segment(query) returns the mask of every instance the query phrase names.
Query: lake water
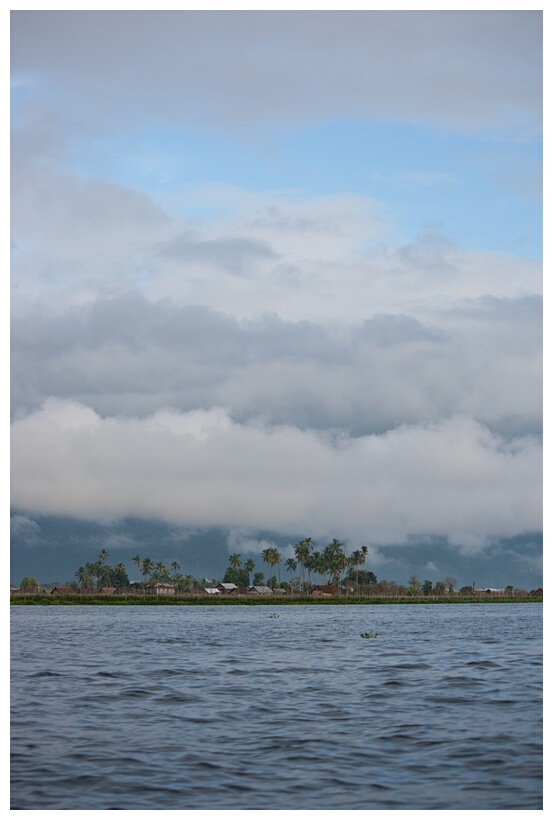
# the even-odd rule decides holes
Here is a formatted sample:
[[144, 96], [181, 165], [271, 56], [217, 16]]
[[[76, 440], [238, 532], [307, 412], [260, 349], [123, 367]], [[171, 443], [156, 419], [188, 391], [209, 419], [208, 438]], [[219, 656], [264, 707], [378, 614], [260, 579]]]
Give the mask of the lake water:
[[[114, 607], [12, 607], [12, 809], [30, 810], [182, 809], [186, 810], [245, 809], [309, 810], [324, 809], [457, 810], [538, 809], [542, 808], [542, 607], [538, 604], [467, 605]], [[359, 633], [374, 631], [378, 637], [363, 639]]]

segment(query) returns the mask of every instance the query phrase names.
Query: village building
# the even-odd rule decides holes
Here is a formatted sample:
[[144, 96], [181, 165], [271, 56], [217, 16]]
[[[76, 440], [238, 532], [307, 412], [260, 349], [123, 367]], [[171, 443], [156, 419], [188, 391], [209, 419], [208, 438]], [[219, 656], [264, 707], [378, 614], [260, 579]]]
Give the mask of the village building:
[[220, 593], [227, 594], [232, 592], [238, 588], [236, 584], [232, 583], [220, 583], [217, 587]]
[[340, 590], [338, 586], [329, 584], [315, 585], [310, 593], [316, 597], [322, 597], [334, 595], [338, 594]]
[[176, 587], [172, 584], [157, 582], [153, 584], [149, 584], [145, 586], [144, 590], [146, 594], [161, 595], [174, 595], [176, 591]]

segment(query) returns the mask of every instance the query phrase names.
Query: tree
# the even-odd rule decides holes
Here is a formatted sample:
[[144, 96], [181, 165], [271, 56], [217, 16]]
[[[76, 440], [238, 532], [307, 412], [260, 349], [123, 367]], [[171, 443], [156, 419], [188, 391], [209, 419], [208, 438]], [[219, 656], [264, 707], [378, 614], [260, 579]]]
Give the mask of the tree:
[[128, 587], [130, 583], [125, 566], [121, 561], [113, 567], [112, 576], [113, 585], [116, 587]]
[[313, 546], [313, 539], [310, 537], [302, 540], [297, 543], [294, 548], [295, 559], [300, 566], [300, 575], [302, 590], [304, 585], [304, 570], [307, 566], [307, 561]]
[[138, 554], [132, 558], [133, 564], [134, 562], [137, 567], [140, 573], [141, 571], [142, 573], [142, 561], [141, 556]]
[[[365, 570], [356, 570], [355, 575], [351, 574], [353, 573], [348, 574], [344, 580], [349, 581], [355, 581], [361, 586], [374, 586], [378, 584], [377, 576], [371, 571]], [[384, 581], [380, 583], [388, 584], [388, 582]]]
[[79, 583], [82, 589], [90, 589], [93, 585], [93, 580], [90, 573], [89, 569], [81, 566], [75, 573], [75, 577]]
[[409, 584], [408, 593], [411, 595], [416, 595], [420, 594], [421, 588], [422, 586], [420, 582], [416, 577], [417, 576], [412, 576], [409, 580]]
[[434, 588], [434, 593], [437, 595], [442, 595], [445, 593], [446, 589], [446, 585], [444, 581], [437, 581]]
[[343, 543], [334, 538], [324, 549], [322, 555], [322, 564], [324, 568], [324, 573], [329, 575], [336, 586], [339, 583], [340, 577], [349, 562], [342, 549]]
[[258, 571], [254, 575], [252, 581], [252, 585], [255, 586], [263, 585], [265, 580], [265, 577], [263, 572]]
[[180, 576], [179, 577], [180, 563], [176, 560], [171, 563], [172, 577], [173, 584], [177, 582]]
[[425, 580], [423, 584], [422, 591], [425, 596], [431, 595], [433, 587], [432, 582], [431, 580]]
[[306, 560], [306, 566], [307, 567], [310, 579], [312, 571], [318, 577], [319, 583], [322, 582], [322, 579], [325, 572], [326, 566], [323, 556], [319, 551], [314, 551], [313, 553], [309, 554]]
[[112, 582], [110, 568], [108, 563], [109, 555], [106, 549], [102, 549], [99, 555], [97, 563], [98, 566], [97, 571], [97, 578], [102, 586], [111, 586]]
[[254, 560], [250, 558], [250, 559], [246, 560], [244, 564], [244, 569], [248, 574], [248, 586], [252, 585], [251, 577], [253, 573], [255, 568], [255, 564]]
[[142, 564], [142, 575], [149, 579], [152, 574], [154, 570], [154, 565], [152, 560], [148, 557], [143, 559]]
[[[365, 556], [361, 550], [355, 550], [349, 557], [348, 565], [352, 571], [356, 569], [356, 585], [359, 586], [359, 566], [363, 565], [365, 561]], [[346, 580], [351, 580], [352, 578], [351, 571]]]
[[291, 573], [296, 571], [297, 567], [297, 562], [292, 558], [290, 558], [286, 560], [285, 564], [287, 571]]
[[157, 581], [162, 582], [167, 582], [169, 579], [168, 573], [166, 565], [162, 561], [157, 561], [154, 567], [154, 571], [153, 576]]
[[238, 554], [232, 554], [229, 558], [229, 563], [232, 568], [237, 570], [241, 568], [241, 556]]
[[453, 593], [454, 591], [454, 586], [456, 585], [457, 581], [456, 577], [450, 576], [445, 576], [443, 580], [444, 583], [447, 589], [448, 593]]
[[247, 587], [249, 584], [249, 573], [244, 569], [237, 569], [230, 566], [226, 569], [223, 579], [223, 583], [233, 583], [240, 587]]
[[38, 592], [39, 585], [37, 580], [33, 577], [24, 577], [20, 584], [20, 590], [23, 592]]
[[174, 581], [178, 591], [181, 592], [194, 586], [199, 586], [195, 582], [191, 575], [183, 576], [179, 574], [176, 577]]
[[272, 567], [280, 565], [281, 555], [277, 548], [269, 547], [262, 552], [262, 558], [265, 563]]

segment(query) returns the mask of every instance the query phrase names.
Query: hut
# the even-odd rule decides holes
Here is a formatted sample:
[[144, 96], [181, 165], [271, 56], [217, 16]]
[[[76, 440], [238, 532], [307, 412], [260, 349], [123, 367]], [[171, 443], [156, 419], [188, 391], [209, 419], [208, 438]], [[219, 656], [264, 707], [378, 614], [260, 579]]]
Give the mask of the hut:
[[159, 582], [154, 583], [146, 585], [144, 589], [146, 594], [161, 595], [174, 595], [176, 590], [175, 585]]

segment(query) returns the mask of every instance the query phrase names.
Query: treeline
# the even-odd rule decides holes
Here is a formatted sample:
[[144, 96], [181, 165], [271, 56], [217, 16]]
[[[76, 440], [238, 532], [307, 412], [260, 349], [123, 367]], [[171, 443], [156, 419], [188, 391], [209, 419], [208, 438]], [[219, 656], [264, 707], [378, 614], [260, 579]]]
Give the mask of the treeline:
[[[441, 581], [419, 580], [413, 575], [406, 585], [384, 579], [379, 581], [373, 571], [363, 569], [369, 552], [368, 546], [363, 545], [347, 554], [344, 549], [344, 543], [335, 538], [325, 545], [318, 548], [313, 539], [309, 537], [296, 542], [293, 549], [293, 556], [285, 559], [276, 547], [269, 547], [262, 551], [261, 557], [269, 577], [265, 581], [265, 573], [257, 568], [253, 557], [243, 561], [239, 553], [229, 555], [229, 563], [223, 578], [223, 583], [232, 583], [241, 588], [263, 585], [298, 593], [308, 592], [315, 586], [347, 587], [366, 594], [396, 597], [440, 597], [454, 594], [457, 581], [453, 576], [445, 576]], [[110, 565], [108, 552], [103, 548], [95, 561], [89, 562], [78, 568], [68, 585], [75, 590], [92, 591], [108, 587], [127, 588], [130, 584], [126, 566], [121, 562]], [[136, 554], [132, 559], [144, 581], [132, 584], [136, 589], [157, 582], [173, 584], [178, 592], [193, 588], [219, 585], [220, 579], [195, 578], [189, 574], [181, 574], [181, 564], [175, 560], [170, 565]], [[38, 583], [35, 578], [26, 577], [21, 581], [20, 590], [26, 592], [38, 591]], [[474, 593], [474, 586], [464, 586], [456, 594], [466, 597]], [[506, 594], [526, 593], [510, 586], [505, 589]], [[287, 572], [287, 580], [282, 579], [282, 571]]]

